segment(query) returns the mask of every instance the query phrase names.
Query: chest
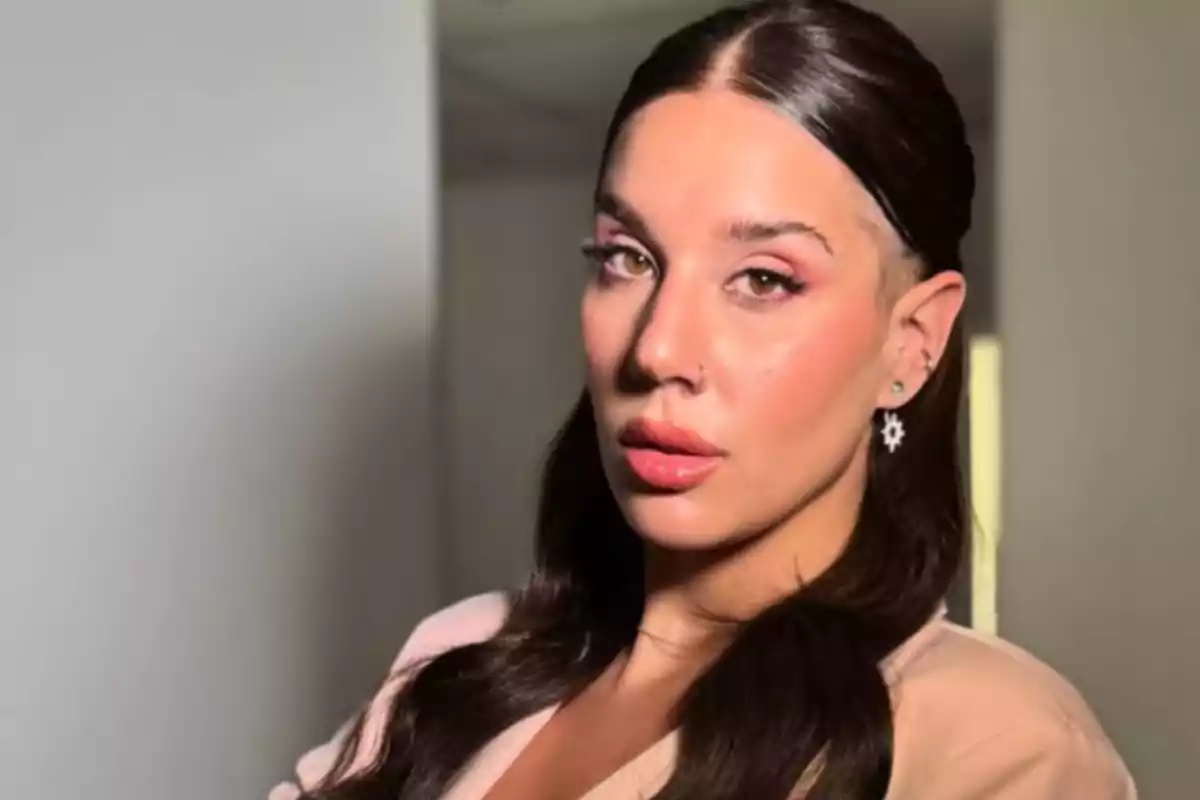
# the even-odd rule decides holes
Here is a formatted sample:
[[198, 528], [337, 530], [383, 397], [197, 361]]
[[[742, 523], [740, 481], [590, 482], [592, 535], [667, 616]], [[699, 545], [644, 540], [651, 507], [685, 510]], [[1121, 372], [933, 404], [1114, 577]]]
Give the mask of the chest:
[[598, 708], [593, 704], [571, 705], [548, 708], [517, 723], [492, 742], [477, 756], [443, 800], [627, 800], [632, 797], [649, 796], [664, 784], [674, 765], [677, 735], [669, 730], [668, 709], [623, 707]]

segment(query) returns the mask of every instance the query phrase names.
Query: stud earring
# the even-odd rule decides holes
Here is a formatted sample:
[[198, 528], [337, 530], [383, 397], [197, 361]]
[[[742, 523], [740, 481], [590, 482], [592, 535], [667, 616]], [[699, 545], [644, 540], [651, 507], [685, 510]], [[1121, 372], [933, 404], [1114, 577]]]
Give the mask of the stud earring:
[[900, 446], [905, 435], [905, 431], [903, 423], [895, 412], [891, 411], [886, 411], [883, 416], [884, 422], [881, 432], [884, 444], [890, 453], [894, 453]]
[[893, 395], [899, 395], [903, 394], [905, 387], [902, 381], [897, 380], [892, 383], [891, 388]]

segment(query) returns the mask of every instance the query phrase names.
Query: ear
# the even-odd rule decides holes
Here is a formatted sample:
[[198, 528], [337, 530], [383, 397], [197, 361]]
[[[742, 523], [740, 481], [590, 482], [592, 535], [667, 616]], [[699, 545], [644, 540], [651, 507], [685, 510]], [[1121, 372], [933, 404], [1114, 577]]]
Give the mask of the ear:
[[878, 408], [893, 409], [904, 405], [921, 389], [936, 367], [944, 351], [955, 322], [962, 308], [966, 293], [966, 284], [961, 272], [945, 271], [910, 287], [893, 306], [888, 339], [885, 348], [885, 371], [886, 385], [881, 388], [877, 402]]

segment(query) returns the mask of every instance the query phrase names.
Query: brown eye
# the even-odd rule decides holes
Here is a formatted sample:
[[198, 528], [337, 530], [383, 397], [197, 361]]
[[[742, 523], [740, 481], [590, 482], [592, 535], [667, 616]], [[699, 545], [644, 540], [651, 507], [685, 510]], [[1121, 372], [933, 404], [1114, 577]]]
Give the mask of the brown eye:
[[604, 245], [586, 245], [583, 252], [602, 278], [614, 281], [637, 279], [654, 273], [656, 269], [654, 262], [648, 255], [633, 247], [621, 244], [608, 244]]
[[630, 248], [617, 248], [606, 260], [606, 266], [616, 277], [640, 277], [654, 270], [654, 266], [651, 260], [643, 254]]
[[732, 289], [735, 293], [756, 301], [784, 299], [800, 292], [803, 285], [791, 276], [772, 270], [758, 268], [746, 270], [734, 278]]

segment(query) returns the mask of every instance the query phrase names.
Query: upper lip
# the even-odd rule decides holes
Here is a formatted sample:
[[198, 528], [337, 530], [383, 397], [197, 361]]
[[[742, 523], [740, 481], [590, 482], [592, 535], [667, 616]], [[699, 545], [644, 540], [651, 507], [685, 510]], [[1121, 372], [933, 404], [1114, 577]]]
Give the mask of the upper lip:
[[621, 431], [619, 441], [623, 446], [638, 448], [650, 448], [673, 454], [711, 457], [724, 456], [726, 452], [706, 440], [695, 431], [667, 422], [638, 417], [625, 425]]

